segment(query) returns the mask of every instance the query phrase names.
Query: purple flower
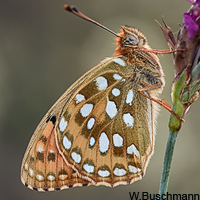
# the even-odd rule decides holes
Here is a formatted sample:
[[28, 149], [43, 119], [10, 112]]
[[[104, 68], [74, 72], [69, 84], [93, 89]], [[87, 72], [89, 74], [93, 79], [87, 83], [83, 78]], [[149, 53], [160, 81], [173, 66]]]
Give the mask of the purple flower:
[[195, 38], [193, 37], [197, 34], [199, 34], [200, 20], [199, 21], [200, 17], [200, 0], [187, 0], [190, 1], [193, 5], [187, 13], [184, 13], [184, 22], [187, 29], [188, 30], [189, 38]]
[[189, 38], [193, 38], [196, 33], [198, 29], [198, 25], [196, 24], [194, 19], [193, 18], [190, 14], [191, 13], [184, 13], [184, 19], [185, 25], [187, 29], [189, 34]]

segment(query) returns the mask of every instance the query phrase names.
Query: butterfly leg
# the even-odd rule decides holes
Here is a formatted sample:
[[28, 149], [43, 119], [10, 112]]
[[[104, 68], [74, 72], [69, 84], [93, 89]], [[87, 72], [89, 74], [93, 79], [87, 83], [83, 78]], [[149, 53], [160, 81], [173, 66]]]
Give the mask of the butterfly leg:
[[184, 122], [184, 119], [183, 119], [177, 115], [177, 114], [173, 112], [171, 106], [167, 104], [163, 101], [159, 99], [151, 97], [145, 94], [143, 91], [146, 91], [158, 88], [160, 86], [157, 84], [153, 84], [155, 85], [152, 85], [141, 88], [138, 89], [138, 92], [145, 97], [157, 103], [166, 109], [172, 114], [179, 119]]
[[170, 50], [171, 49], [163, 50], [151, 49], [147, 52], [153, 53], [157, 55], [158, 54], [169, 54], [181, 51], [185, 51], [185, 49], [182, 49]]
[[177, 52], [182, 52], [187, 50], [183, 49], [178, 49], [174, 50], [168, 49], [164, 50], [150, 49], [140, 48], [142, 47], [138, 48], [140, 47], [134, 47], [134, 50], [141, 50], [139, 51], [143, 50], [141, 51], [146, 52], [152, 53], [158, 55], [159, 54], [163, 55], [161, 54], [169, 54]]

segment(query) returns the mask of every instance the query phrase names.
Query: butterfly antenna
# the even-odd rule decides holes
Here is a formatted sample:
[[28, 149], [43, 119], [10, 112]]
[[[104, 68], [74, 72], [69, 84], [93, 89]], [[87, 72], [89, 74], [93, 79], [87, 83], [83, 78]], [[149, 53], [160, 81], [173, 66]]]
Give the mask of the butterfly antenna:
[[64, 9], [74, 14], [83, 19], [85, 19], [85, 20], [90, 22], [104, 29], [113, 34], [117, 37], [122, 37], [116, 33], [115, 32], [111, 30], [99, 23], [88, 17], [79, 11], [76, 7], [72, 6], [64, 5]]

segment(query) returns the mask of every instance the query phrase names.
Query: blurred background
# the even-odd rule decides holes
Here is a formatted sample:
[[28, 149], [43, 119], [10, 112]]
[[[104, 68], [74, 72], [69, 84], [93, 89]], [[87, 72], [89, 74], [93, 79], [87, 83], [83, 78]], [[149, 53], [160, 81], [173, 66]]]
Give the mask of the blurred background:
[[[168, 122], [170, 113], [162, 108], [158, 120], [155, 153], [150, 162], [143, 180], [127, 186], [120, 186], [112, 189], [102, 186], [97, 187], [93, 186], [82, 188], [77, 188], [55, 192], [39, 193], [28, 189], [20, 182], [20, 172], [21, 162], [30, 138], [37, 125], [51, 106], [74, 81], [106, 57], [112, 56], [115, 48], [114, 36], [98, 27], [80, 19], [63, 9], [63, 4], [75, 5], [85, 14], [118, 33], [121, 25], [128, 25], [136, 27], [145, 34], [152, 48], [159, 49], [168, 49], [167, 45], [163, 35], [155, 20], [162, 21], [162, 15], [176, 36], [183, 19], [182, 14], [187, 11], [190, 6], [189, 2], [185, 0], [123, 0], [119, 1], [113, 0], [34, 0], [0, 1], [0, 92], [1, 96], [0, 105], [0, 200], [27, 199], [31, 200], [76, 199], [116, 199], [130, 199], [129, 192], [148, 192], [152, 194], [158, 193], [165, 149], [168, 136]], [[200, 114], [199, 109], [200, 101], [196, 101], [185, 118], [185, 122], [178, 136], [174, 154], [168, 191], [169, 193], [188, 194], [200, 193], [200, 186], [199, 182], [200, 176], [200, 139], [199, 122]], [[173, 65], [171, 55], [160, 56], [166, 80], [166, 86], [160, 98], [171, 104], [170, 94], [173, 78]]]

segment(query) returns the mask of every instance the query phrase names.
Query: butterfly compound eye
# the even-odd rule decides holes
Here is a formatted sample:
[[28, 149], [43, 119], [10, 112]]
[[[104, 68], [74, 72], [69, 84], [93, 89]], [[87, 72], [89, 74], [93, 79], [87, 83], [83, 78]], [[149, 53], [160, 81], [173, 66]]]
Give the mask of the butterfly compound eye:
[[126, 37], [125, 37], [123, 42], [124, 46], [128, 46], [126, 45], [131, 46], [129, 45], [133, 46], [137, 45], [139, 42], [139, 40], [135, 37], [131, 35], [130, 35]]

